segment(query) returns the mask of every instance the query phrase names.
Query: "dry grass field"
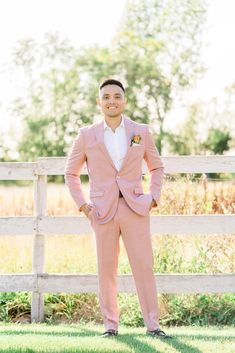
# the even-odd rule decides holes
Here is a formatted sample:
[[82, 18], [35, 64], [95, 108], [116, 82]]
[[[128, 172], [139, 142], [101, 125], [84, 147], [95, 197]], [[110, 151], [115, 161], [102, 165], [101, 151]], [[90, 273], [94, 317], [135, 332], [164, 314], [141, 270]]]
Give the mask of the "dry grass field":
[[[235, 248], [234, 235], [230, 234], [218, 235], [206, 235], [194, 234], [185, 236], [186, 235], [160, 235], [152, 237], [154, 253], [154, 272], [160, 273], [230, 273], [235, 271]], [[163, 187], [161, 201], [157, 209], [151, 211], [156, 214], [230, 214], [235, 213], [235, 184], [234, 180], [223, 182], [219, 181], [209, 182], [205, 177], [193, 181], [188, 177], [175, 180], [166, 177]], [[160, 318], [163, 325], [234, 325], [234, 295], [173, 295], [159, 294]], [[79, 229], [76, 235], [45, 235], [45, 271], [55, 273], [96, 273], [96, 256], [94, 234], [86, 235], [79, 234]], [[54, 322], [101, 323], [101, 316], [96, 295], [86, 293], [73, 295], [47, 293], [45, 306], [46, 322], [51, 324]], [[20, 236], [2, 235], [0, 239], [0, 273], [23, 272], [32, 272], [32, 258], [33, 236]], [[0, 216], [28, 216], [33, 215], [33, 183], [26, 186], [12, 186], [0, 184]], [[30, 295], [20, 293], [1, 293], [0, 320], [7, 322], [30, 322]], [[47, 197], [47, 215], [75, 215], [81, 217], [65, 185], [49, 183]], [[119, 303], [121, 310], [121, 324], [134, 327], [144, 326], [136, 295], [120, 293], [119, 298]], [[130, 273], [131, 271], [125, 250], [121, 241], [121, 248], [119, 260], [119, 273]], [[88, 184], [84, 183], [84, 191], [88, 194]], [[148, 183], [143, 183], [145, 191]]]
[[[155, 270], [160, 273], [169, 271], [180, 272], [184, 271], [189, 272], [230, 272], [234, 271], [235, 249], [234, 235], [209, 235], [205, 236], [195, 235], [185, 237], [184, 235], [172, 236], [159, 236], [153, 237], [153, 245], [156, 256]], [[194, 182], [189, 178], [183, 178], [175, 180], [165, 179], [163, 187], [161, 201], [159, 207], [151, 212], [158, 214], [228, 214], [235, 213], [235, 180], [225, 181], [209, 181], [203, 177]], [[90, 237], [85, 235], [46, 236], [45, 272], [71, 272], [92, 273], [96, 272], [96, 259], [94, 238], [92, 232]], [[0, 237], [0, 273], [19, 272], [31, 272], [32, 266], [32, 252], [33, 236], [13, 236], [8, 235]], [[10, 186], [0, 185], [0, 216], [14, 216], [33, 215], [33, 184], [26, 186]], [[65, 185], [61, 184], [48, 184], [47, 205], [47, 215], [80, 215]], [[122, 242], [119, 264], [119, 271], [125, 273], [130, 272], [128, 261]], [[173, 260], [163, 267], [162, 263], [158, 262], [158, 254], [162, 258], [169, 248], [175, 256]], [[192, 259], [200, 255], [206, 256], [205, 264], [197, 263], [192, 266]], [[84, 183], [84, 191], [88, 193], [88, 185]], [[181, 259], [181, 266], [179, 267], [179, 259]], [[146, 182], [143, 187], [147, 188]]]

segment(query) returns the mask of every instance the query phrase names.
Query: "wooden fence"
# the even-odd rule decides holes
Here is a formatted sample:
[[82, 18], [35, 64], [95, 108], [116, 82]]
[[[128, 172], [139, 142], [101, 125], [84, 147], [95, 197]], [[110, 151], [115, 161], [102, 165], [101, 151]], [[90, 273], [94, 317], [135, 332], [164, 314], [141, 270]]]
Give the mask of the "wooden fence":
[[[48, 217], [46, 213], [47, 193], [47, 175], [63, 175], [65, 166], [66, 158], [54, 157], [56, 158], [40, 158], [37, 162], [19, 163], [15, 162], [5, 163], [0, 163], [0, 180], [34, 180], [34, 215], [26, 217], [0, 217], [0, 235], [34, 235], [33, 258], [33, 266], [32, 273], [18, 274], [0, 274], [0, 291], [4, 292], [17, 291], [32, 291], [31, 316], [31, 321], [44, 321], [44, 293], [51, 292], [77, 293], [82, 292], [97, 292], [98, 282], [97, 275], [85, 274], [50, 274], [44, 272], [44, 236], [51, 234], [90, 234], [91, 230], [88, 220], [82, 216], [62, 216]], [[194, 234], [235, 234], [235, 215], [167, 215], [151, 216], [151, 231], [153, 235], [164, 234], [183, 234], [187, 235]], [[156, 274], [158, 293], [220, 293], [235, 292], [235, 274], [176, 274]], [[235, 172], [235, 156], [174, 156], [172, 157], [162, 157], [165, 168], [165, 173], [169, 174], [180, 173], [194, 173]], [[135, 292], [135, 287], [132, 275], [118, 275], [119, 292]], [[143, 163], [143, 173], [147, 172], [146, 165]], [[85, 166], [81, 174], [88, 174]]]

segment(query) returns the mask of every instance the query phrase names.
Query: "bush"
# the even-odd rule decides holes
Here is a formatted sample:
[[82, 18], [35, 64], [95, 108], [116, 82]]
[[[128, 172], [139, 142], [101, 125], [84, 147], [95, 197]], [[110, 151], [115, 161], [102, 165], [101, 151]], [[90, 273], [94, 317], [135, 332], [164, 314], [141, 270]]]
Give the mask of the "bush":
[[235, 325], [235, 294], [197, 294], [195, 295], [164, 295], [164, 300], [167, 307], [167, 313], [161, 318], [161, 322], [165, 325], [174, 325], [178, 326], [183, 325], [195, 325], [199, 326], [210, 325]]
[[[164, 294], [158, 296], [160, 304], [160, 323], [167, 326], [194, 325], [200, 326], [215, 325], [235, 325], [235, 294], [208, 294], [180, 295]], [[47, 323], [52, 323], [65, 322], [70, 323], [74, 322], [78, 323], [102, 323], [102, 318], [99, 307], [98, 297], [94, 294], [83, 293], [74, 295], [70, 294], [45, 294], [45, 319]], [[30, 321], [30, 308], [31, 294], [22, 292], [23, 293], [0, 293], [0, 320], [6, 322], [19, 322]], [[118, 294], [118, 300], [120, 311], [120, 323], [129, 327], [143, 327], [144, 323], [137, 295], [135, 294]]]

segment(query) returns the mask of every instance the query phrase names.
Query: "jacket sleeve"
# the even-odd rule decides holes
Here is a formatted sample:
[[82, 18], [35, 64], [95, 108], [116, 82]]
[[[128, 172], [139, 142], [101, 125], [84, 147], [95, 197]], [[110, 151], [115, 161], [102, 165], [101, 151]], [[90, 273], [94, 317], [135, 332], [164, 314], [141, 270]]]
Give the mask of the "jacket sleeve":
[[146, 138], [146, 147], [144, 157], [145, 162], [146, 161], [147, 165], [150, 175], [149, 192], [151, 193], [153, 200], [157, 201], [158, 203], [160, 199], [163, 180], [164, 172], [164, 166], [159, 153], [156, 147], [151, 134], [150, 134], [148, 126], [147, 125]]
[[81, 206], [86, 203], [86, 201], [81, 187], [80, 174], [82, 167], [86, 160], [85, 148], [84, 143], [84, 137], [81, 128], [78, 134], [74, 141], [71, 149], [68, 156], [65, 169], [65, 182], [69, 189], [71, 195], [80, 211]]

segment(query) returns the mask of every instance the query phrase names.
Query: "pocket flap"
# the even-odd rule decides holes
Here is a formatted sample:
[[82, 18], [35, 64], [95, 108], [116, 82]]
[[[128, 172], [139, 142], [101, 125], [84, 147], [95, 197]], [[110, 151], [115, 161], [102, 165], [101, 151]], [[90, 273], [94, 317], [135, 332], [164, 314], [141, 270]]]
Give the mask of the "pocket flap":
[[98, 190], [100, 191], [90, 191], [90, 197], [96, 197], [103, 196], [104, 195], [104, 191], [102, 190]]
[[136, 188], [134, 190], [135, 195], [136, 194], [143, 194], [144, 193], [142, 188], [140, 187]]

